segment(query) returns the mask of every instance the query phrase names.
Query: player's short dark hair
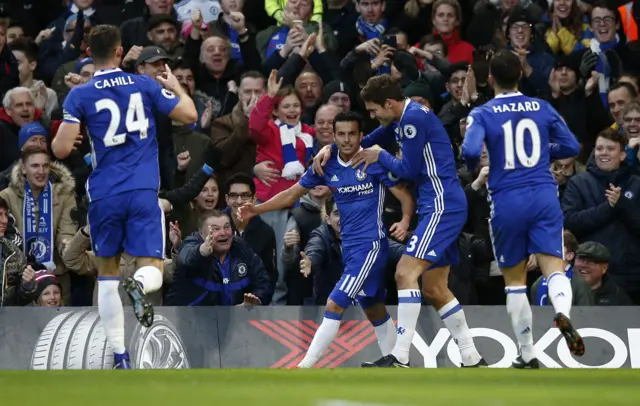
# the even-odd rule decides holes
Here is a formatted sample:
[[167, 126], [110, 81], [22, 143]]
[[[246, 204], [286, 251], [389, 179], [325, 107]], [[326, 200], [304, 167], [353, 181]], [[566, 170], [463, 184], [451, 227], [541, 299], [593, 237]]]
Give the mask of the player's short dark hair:
[[399, 81], [393, 78], [391, 75], [385, 74], [369, 78], [366, 84], [360, 93], [361, 99], [366, 102], [374, 103], [383, 106], [388, 99], [399, 101], [404, 100], [404, 93]]
[[567, 253], [571, 253], [575, 254], [577, 250], [579, 244], [577, 238], [569, 231], [564, 229], [563, 234], [564, 245], [566, 248]]
[[521, 76], [522, 66], [519, 58], [510, 51], [508, 50], [499, 50], [492, 58], [490, 62], [490, 74], [493, 78], [495, 82], [500, 88], [507, 89], [515, 88]]
[[267, 80], [263, 74], [256, 70], [251, 70], [246, 72], [241, 75], [239, 85], [241, 85], [242, 81], [247, 78], [258, 79], [262, 79], [265, 87], [266, 87], [267, 81]]
[[357, 122], [358, 126], [359, 132], [361, 132], [363, 128], [363, 121], [362, 116], [358, 113], [354, 111], [340, 111], [335, 115], [333, 123], [333, 128], [334, 134], [336, 131], [336, 124], [339, 122]]
[[329, 194], [326, 199], [324, 204], [324, 208], [326, 216], [329, 216], [332, 211], [335, 204], [335, 199], [333, 195], [334, 194]]
[[621, 151], [624, 151], [627, 145], [627, 141], [626, 137], [616, 130], [611, 128], [607, 128], [599, 133], [596, 139], [599, 138], [603, 138], [614, 142], [619, 144]]
[[216, 209], [211, 209], [213, 210], [208, 210], [201, 213], [198, 219], [198, 228], [201, 232], [207, 220], [212, 217], [218, 218], [222, 217], [226, 217], [230, 220], [229, 216], [226, 212]]
[[427, 34], [420, 39], [419, 46], [421, 50], [427, 45], [440, 44], [443, 48], [443, 57], [446, 57], [448, 54], [448, 47], [446, 43], [442, 37], [438, 34]]
[[118, 47], [122, 44], [120, 32], [118, 27], [111, 25], [98, 25], [92, 29], [88, 36], [87, 45], [90, 49], [92, 59], [98, 64], [104, 63], [113, 57]]
[[625, 88], [628, 92], [630, 96], [634, 99], [638, 97], [638, 93], [635, 87], [631, 84], [627, 82], [617, 82], [612, 86], [611, 86], [607, 92], [607, 95], [611, 93], [613, 91], [618, 90], [622, 88]]
[[0, 197], [0, 209], [4, 209], [7, 214], [9, 211], [9, 207], [8, 203], [4, 198]]
[[30, 146], [26, 148], [21, 152], [20, 160], [24, 163], [25, 162], [32, 156], [40, 154], [45, 154], [48, 158], [49, 156], [48, 152], [40, 147], [36, 146]]
[[38, 60], [38, 46], [32, 38], [26, 37], [22, 37], [14, 40], [9, 46], [12, 51], [16, 51], [23, 52], [28, 62], [33, 62]]
[[458, 62], [450, 65], [448, 72], [447, 82], [449, 82], [455, 73], [462, 71], [467, 72], [469, 67], [469, 63], [467, 62], [461, 61], [463, 62]]
[[226, 190], [228, 194], [232, 185], [237, 184], [241, 184], [248, 185], [253, 196], [256, 194], [256, 187], [252, 177], [244, 173], [239, 172], [233, 175], [227, 180], [226, 185]]

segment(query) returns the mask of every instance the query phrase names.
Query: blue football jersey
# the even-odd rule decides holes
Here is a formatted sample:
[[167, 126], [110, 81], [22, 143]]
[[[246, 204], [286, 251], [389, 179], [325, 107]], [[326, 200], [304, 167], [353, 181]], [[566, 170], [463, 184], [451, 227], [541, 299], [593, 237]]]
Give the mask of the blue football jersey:
[[441, 212], [445, 210], [458, 211], [467, 209], [466, 199], [457, 175], [453, 147], [446, 131], [437, 117], [430, 109], [415, 102], [407, 99], [402, 117], [395, 125], [381, 126], [363, 139], [362, 146], [366, 148], [376, 144], [385, 145], [385, 141], [390, 137], [394, 137], [400, 146], [402, 158], [398, 159], [385, 151], [380, 152], [379, 163], [393, 173], [401, 178], [413, 181], [417, 186], [417, 209], [420, 214], [436, 212]]
[[357, 169], [352, 168], [350, 162], [346, 163], [339, 158], [335, 152], [325, 166], [323, 176], [315, 175], [310, 167], [298, 182], [303, 188], [311, 189], [319, 185], [326, 185], [331, 189], [340, 215], [340, 228], [343, 248], [349, 248], [360, 244], [379, 240], [387, 237], [383, 221], [383, 215], [385, 195], [385, 186], [392, 187], [397, 184], [397, 180], [393, 180], [394, 175], [390, 173], [377, 164], [370, 165], [365, 174], [362, 170], [364, 163]]
[[525, 96], [518, 92], [503, 93], [483, 105], [473, 109], [467, 119], [467, 127], [462, 149], [465, 160], [474, 164], [480, 156], [483, 142], [486, 143], [490, 164], [489, 176], [487, 185], [490, 193], [526, 187], [534, 187], [540, 185], [556, 185], [550, 170], [550, 160], [575, 156], [579, 153], [579, 144], [559, 114], [545, 101]]
[[123, 72], [119, 69], [110, 69], [96, 72], [92, 80], [71, 90], [64, 102], [64, 122], [86, 124], [91, 144], [93, 170], [87, 182], [86, 188], [89, 199], [93, 201], [112, 195], [132, 190], [147, 189], [159, 190], [160, 182], [158, 160], [158, 148], [156, 138], [156, 127], [152, 112], [156, 109], [167, 116], [180, 101], [177, 97], [146, 75], [135, 75]]

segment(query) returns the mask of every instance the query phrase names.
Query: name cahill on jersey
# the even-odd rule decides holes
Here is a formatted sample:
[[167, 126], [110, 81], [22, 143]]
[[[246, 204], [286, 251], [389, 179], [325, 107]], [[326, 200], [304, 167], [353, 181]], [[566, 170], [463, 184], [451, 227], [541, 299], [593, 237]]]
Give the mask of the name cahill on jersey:
[[494, 113], [499, 113], [522, 112], [530, 112], [539, 111], [541, 107], [537, 101], [527, 101], [525, 102], [513, 102], [496, 105], [492, 106]]
[[94, 86], [98, 89], [103, 89], [118, 86], [126, 86], [134, 84], [131, 77], [125, 76], [116, 76], [118, 77], [108, 78], [103, 80], [99, 80], [95, 82]]

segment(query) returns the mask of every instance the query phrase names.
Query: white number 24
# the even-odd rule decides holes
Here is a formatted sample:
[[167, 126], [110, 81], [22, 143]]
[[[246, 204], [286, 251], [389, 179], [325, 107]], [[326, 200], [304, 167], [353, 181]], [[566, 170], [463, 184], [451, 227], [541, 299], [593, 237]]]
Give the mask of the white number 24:
[[[141, 92], [131, 94], [125, 119], [126, 132], [128, 133], [139, 132], [141, 140], [147, 138], [147, 132], [149, 125], [149, 120], [145, 115], [143, 102]], [[103, 110], [108, 110], [111, 116], [107, 130], [103, 140], [105, 146], [110, 147], [123, 144], [126, 140], [127, 133], [117, 134], [121, 121], [121, 114], [120, 109], [116, 102], [111, 99], [101, 99], [94, 104], [98, 113]]]
[[[504, 132], [505, 162], [504, 169], [507, 170], [515, 169], [515, 158], [517, 157], [518, 161], [523, 167], [530, 168], [534, 167], [539, 161], [541, 154], [541, 142], [539, 130], [537, 124], [533, 120], [526, 118], [517, 122], [515, 129], [515, 138], [514, 135], [513, 125], [511, 120], [505, 122], [502, 126]], [[530, 156], [526, 153], [524, 139], [526, 131], [530, 134], [532, 147]]]

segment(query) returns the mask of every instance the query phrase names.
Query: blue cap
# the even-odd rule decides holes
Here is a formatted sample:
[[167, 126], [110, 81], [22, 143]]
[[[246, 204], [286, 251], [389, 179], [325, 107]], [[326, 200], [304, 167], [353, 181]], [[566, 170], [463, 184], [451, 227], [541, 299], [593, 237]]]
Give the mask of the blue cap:
[[48, 133], [46, 129], [38, 122], [31, 122], [22, 127], [19, 133], [18, 138], [19, 144], [19, 148], [22, 149], [23, 145], [33, 136], [40, 135], [45, 136], [43, 137], [48, 138]]
[[84, 58], [78, 61], [75, 67], [75, 73], [79, 74], [84, 66], [91, 64], [94, 64], [94, 62], [92, 58], [88, 57], [86, 58]]

